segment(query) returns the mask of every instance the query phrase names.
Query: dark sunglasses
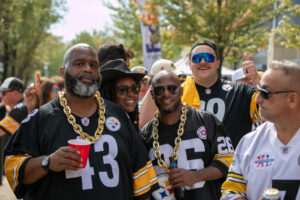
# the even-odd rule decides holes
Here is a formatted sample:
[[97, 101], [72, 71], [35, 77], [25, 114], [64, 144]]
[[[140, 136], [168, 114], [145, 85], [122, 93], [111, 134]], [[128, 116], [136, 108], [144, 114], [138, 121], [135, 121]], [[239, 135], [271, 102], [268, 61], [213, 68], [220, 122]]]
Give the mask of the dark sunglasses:
[[155, 95], [156, 96], [160, 96], [164, 94], [165, 90], [166, 89], [167, 89], [169, 93], [173, 95], [177, 94], [180, 90], [180, 87], [178, 87], [175, 85], [167, 85], [169, 86], [164, 87], [166, 86], [158, 86], [154, 87], [153, 91]]
[[294, 92], [296, 91], [290, 90], [283, 91], [269, 92], [268, 90], [261, 88], [258, 84], [257, 86], [257, 90], [262, 97], [262, 98], [267, 100], [268, 98], [269, 100], [269, 95], [276, 94], [285, 93], [289, 93]]
[[131, 85], [133, 86], [128, 87], [130, 86], [120, 86], [116, 87], [116, 91], [120, 94], [119, 95], [123, 96], [127, 96], [129, 93], [129, 89], [132, 93], [137, 94], [138, 94], [140, 90], [139, 86], [135, 85]]
[[213, 54], [209, 53], [196, 53], [198, 54], [194, 54], [192, 57], [192, 62], [195, 63], [200, 63], [203, 58], [204, 58], [207, 63], [211, 63], [215, 61], [215, 56]]

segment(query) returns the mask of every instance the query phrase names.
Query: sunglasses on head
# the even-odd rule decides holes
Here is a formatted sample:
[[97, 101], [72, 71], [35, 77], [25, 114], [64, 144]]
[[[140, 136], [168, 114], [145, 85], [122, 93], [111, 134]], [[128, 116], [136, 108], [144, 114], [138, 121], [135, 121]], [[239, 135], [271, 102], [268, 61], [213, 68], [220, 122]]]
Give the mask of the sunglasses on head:
[[273, 92], [269, 92], [268, 90], [261, 88], [258, 84], [257, 86], [257, 90], [262, 97], [262, 98], [267, 100], [268, 98], [269, 100], [269, 95], [276, 94], [287, 93], [294, 92], [296, 91], [291, 90], [279, 91]]
[[121, 85], [121, 86], [116, 87], [116, 91], [117, 91], [119, 95], [123, 96], [127, 96], [129, 94], [129, 90], [134, 94], [138, 94], [140, 90], [139, 86], [136, 85], [128, 86]]
[[213, 54], [209, 53], [196, 53], [198, 54], [194, 54], [192, 57], [192, 62], [195, 63], [200, 63], [203, 58], [204, 58], [205, 62], [210, 63], [214, 62], [215, 60], [215, 56]]
[[175, 85], [170, 85], [166, 86], [158, 86], [154, 87], [153, 91], [155, 95], [156, 96], [160, 96], [164, 94], [165, 90], [166, 89], [167, 89], [169, 93], [173, 95], [177, 94], [180, 90], [180, 87], [178, 87]]

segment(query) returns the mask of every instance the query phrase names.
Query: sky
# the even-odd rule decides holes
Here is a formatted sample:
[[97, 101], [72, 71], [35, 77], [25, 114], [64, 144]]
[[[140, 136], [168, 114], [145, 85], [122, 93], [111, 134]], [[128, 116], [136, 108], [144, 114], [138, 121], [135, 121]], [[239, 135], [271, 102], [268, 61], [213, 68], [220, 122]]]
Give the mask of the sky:
[[[110, 14], [113, 12], [104, 6], [101, 0], [66, 0], [66, 4], [67, 10], [63, 18], [60, 22], [56, 24], [51, 27], [50, 32], [57, 36], [62, 36], [65, 42], [69, 41], [75, 38], [76, 34], [78, 34], [83, 31], [87, 31], [89, 32], [93, 30], [93, 29], [100, 30], [106, 25], [113, 25], [112, 21], [110, 18]], [[116, 0], [111, 0], [109, 1], [114, 4], [112, 5], [116, 5]]]

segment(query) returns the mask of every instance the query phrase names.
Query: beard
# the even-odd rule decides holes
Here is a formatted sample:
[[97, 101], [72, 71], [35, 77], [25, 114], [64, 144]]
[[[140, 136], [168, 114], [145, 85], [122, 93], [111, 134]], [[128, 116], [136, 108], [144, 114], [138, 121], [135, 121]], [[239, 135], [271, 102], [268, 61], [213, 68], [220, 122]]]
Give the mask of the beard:
[[[99, 87], [100, 83], [100, 78], [96, 80], [93, 75], [92, 75], [88, 73], [83, 73], [74, 78], [66, 71], [65, 76], [65, 80], [66, 90], [72, 94], [72, 95], [84, 98], [88, 98], [94, 96]], [[93, 80], [92, 83], [85, 83], [80, 80], [84, 77], [87, 77], [92, 79]]]
[[169, 108], [165, 108], [159, 104], [159, 103], [155, 98], [155, 103], [157, 106], [161, 114], [169, 114], [175, 112], [177, 110], [181, 103], [181, 102], [179, 99], [175, 104], [175, 105]]

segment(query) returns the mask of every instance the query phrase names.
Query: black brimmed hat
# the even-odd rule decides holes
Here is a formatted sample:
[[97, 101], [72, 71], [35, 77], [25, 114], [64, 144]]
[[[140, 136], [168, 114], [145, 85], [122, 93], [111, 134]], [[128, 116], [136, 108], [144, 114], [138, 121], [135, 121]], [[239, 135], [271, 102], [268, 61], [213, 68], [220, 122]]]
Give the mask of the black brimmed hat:
[[103, 85], [109, 81], [117, 80], [117, 79], [125, 77], [129, 77], [133, 79], [136, 83], [139, 83], [141, 80], [146, 74], [132, 72], [128, 67], [125, 62], [121, 59], [115, 59], [117, 60], [113, 60], [105, 64], [100, 67], [101, 81], [101, 85]]

